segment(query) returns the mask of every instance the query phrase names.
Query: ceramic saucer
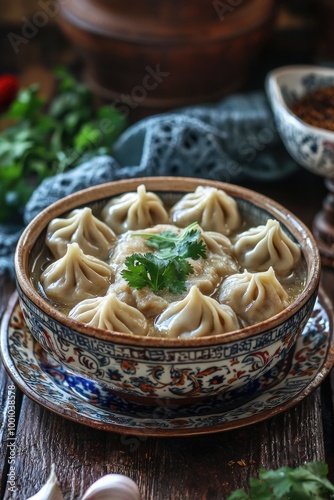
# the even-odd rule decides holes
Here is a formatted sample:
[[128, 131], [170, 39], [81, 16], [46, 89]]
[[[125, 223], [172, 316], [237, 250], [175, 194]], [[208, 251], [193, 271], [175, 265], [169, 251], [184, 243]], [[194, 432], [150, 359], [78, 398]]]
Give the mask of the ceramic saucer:
[[237, 390], [233, 390], [204, 402], [185, 406], [147, 406], [122, 399], [94, 381], [79, 377], [67, 371], [42, 349], [34, 339], [24, 323], [16, 294], [12, 297], [2, 322], [1, 333], [1, 352], [6, 369], [18, 387], [29, 397], [46, 408], [68, 419], [96, 428], [120, 433], [151, 436], [169, 436], [202, 434], [228, 430], [261, 421], [282, 412], [295, 405], [318, 387], [334, 364], [333, 311], [330, 301], [325, 294], [321, 291], [310, 320], [286, 360], [276, 366], [261, 378]]

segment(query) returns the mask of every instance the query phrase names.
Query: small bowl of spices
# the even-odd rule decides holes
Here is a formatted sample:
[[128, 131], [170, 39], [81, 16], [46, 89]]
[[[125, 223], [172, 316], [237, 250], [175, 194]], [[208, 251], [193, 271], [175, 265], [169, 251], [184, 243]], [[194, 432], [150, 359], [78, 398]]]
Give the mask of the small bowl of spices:
[[309, 65], [291, 65], [272, 70], [268, 75], [266, 81], [266, 90], [273, 112], [278, 131], [286, 148], [292, 157], [302, 166], [319, 175], [326, 176], [334, 176], [334, 68]]
[[334, 68], [309, 65], [292, 65], [275, 69], [268, 74], [266, 81], [266, 92], [273, 111], [277, 129], [288, 152], [299, 164], [316, 174], [325, 177], [325, 183], [328, 193], [323, 202], [322, 208], [315, 216], [312, 229], [320, 250], [322, 265], [334, 267]]

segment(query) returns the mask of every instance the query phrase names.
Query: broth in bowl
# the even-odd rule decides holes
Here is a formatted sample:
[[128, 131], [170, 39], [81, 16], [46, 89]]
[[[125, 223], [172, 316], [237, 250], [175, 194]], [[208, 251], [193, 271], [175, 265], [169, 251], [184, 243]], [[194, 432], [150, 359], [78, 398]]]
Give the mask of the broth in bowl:
[[[37, 342], [75, 377], [80, 376], [97, 381], [122, 397], [148, 404], [188, 404], [240, 387], [258, 378], [286, 357], [311, 315], [318, 290], [320, 275], [320, 261], [318, 249], [309, 229], [290, 212], [273, 200], [240, 186], [201, 179], [170, 177], [147, 177], [114, 182], [89, 188], [58, 201], [39, 214], [27, 227], [20, 238], [15, 257], [17, 288], [24, 319]], [[146, 199], [149, 203], [144, 210], [141, 202]]]
[[227, 333], [263, 321], [280, 312], [295, 300], [305, 286], [306, 268], [300, 247], [276, 219], [269, 218], [257, 225], [224, 190], [209, 186], [198, 186], [194, 192], [182, 195], [171, 205], [171, 199], [165, 201], [163, 194], [150, 192], [143, 183], [136, 190], [110, 199], [101, 207], [83, 207], [51, 220], [47, 227], [44, 250], [34, 265], [33, 281], [40, 294], [60, 311], [77, 321], [105, 330], [151, 337], [174, 338], [196, 338]]

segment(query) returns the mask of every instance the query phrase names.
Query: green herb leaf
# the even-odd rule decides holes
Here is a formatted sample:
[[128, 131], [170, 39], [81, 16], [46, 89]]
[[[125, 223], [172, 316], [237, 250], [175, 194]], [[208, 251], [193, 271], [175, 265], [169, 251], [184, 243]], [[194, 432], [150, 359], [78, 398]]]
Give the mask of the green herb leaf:
[[249, 500], [250, 497], [247, 494], [244, 489], [237, 489], [229, 495], [228, 500]]
[[250, 496], [248, 496], [244, 490], [237, 490], [230, 495], [227, 500], [291, 500], [309, 500], [313, 499], [320, 500], [325, 500], [330, 498], [334, 498], [334, 485], [327, 479], [328, 469], [327, 465], [322, 462], [312, 462], [302, 466], [292, 469], [288, 467], [282, 467], [276, 470], [269, 470], [261, 469], [259, 475], [259, 479], [250, 479]]
[[176, 233], [169, 231], [163, 232], [159, 234], [141, 233], [134, 234], [134, 236], [146, 237], [146, 244], [151, 247], [158, 249], [159, 251], [156, 255], [164, 259], [170, 259], [175, 257], [190, 258], [196, 260], [201, 257], [206, 258], [206, 246], [203, 240], [199, 240], [200, 235], [201, 233], [199, 229], [195, 229], [193, 228], [199, 224], [196, 221], [186, 228], [180, 236]]
[[184, 259], [178, 258], [171, 260], [167, 260], [159, 258], [152, 253], [148, 253], [142, 254], [134, 254], [126, 258], [125, 262], [126, 268], [121, 273], [131, 287], [138, 289], [142, 289], [146, 286], [156, 293], [163, 289], [167, 289], [172, 293], [182, 293], [185, 289], [185, 280], [187, 275], [192, 273], [193, 269], [189, 263]]
[[0, 223], [5, 222], [9, 215], [20, 220], [25, 205], [35, 188], [45, 178], [67, 170], [94, 156], [109, 151], [114, 141], [127, 125], [125, 116], [111, 105], [94, 109], [92, 102], [92, 93], [87, 86], [79, 82], [64, 68], [57, 68], [56, 73], [58, 78], [55, 98], [47, 105], [44, 97], [40, 95], [40, 89], [37, 84], [21, 90], [7, 112], [1, 116], [0, 149], [0, 197], [4, 202], [0, 210]]
[[126, 258], [125, 264], [128, 268], [122, 271], [122, 275], [132, 287], [139, 289], [143, 288], [147, 286], [155, 292], [163, 289], [167, 289], [172, 293], [178, 294], [186, 290], [185, 280], [188, 275], [193, 273], [194, 271], [191, 265], [186, 259], [191, 258], [195, 260], [206, 257], [206, 244], [201, 240], [199, 240], [201, 230], [193, 228], [198, 224], [195, 222], [186, 228], [180, 236], [172, 231], [166, 231], [159, 234], [141, 233], [136, 233], [132, 235], [135, 236], [145, 237], [147, 245], [158, 250], [156, 253], [136, 254]]
[[78, 134], [74, 138], [74, 145], [76, 149], [80, 152], [84, 152], [88, 150], [95, 150], [101, 144], [102, 140], [102, 135], [98, 128], [94, 124], [90, 123], [85, 123], [81, 128]]
[[33, 85], [28, 88], [20, 90], [15, 100], [14, 100], [5, 116], [7, 118], [15, 118], [21, 120], [27, 119], [32, 120], [35, 118], [42, 109], [45, 103], [45, 99], [39, 95], [39, 90], [40, 90], [38, 85]]

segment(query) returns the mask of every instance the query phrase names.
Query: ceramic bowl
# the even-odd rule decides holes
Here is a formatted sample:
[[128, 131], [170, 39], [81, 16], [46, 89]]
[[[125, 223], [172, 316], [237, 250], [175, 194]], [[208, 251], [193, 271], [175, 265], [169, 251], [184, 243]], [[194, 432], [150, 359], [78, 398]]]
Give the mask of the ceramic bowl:
[[[43, 211], [27, 226], [18, 244], [15, 259], [16, 277], [20, 303], [25, 320], [34, 337], [49, 354], [73, 373], [97, 381], [123, 397], [150, 404], [160, 404], [163, 400], [175, 405], [215, 396], [225, 391], [239, 387], [261, 376], [286, 356], [310, 317], [317, 294], [320, 274], [320, 262], [316, 244], [309, 230], [294, 215], [277, 203], [253, 191], [234, 185], [199, 179], [168, 177], [154, 177], [113, 182], [87, 189], [60, 200]], [[110, 197], [134, 190], [143, 182], [148, 190], [158, 193], [162, 198], [172, 193], [182, 195], [195, 190], [198, 185], [218, 187], [236, 199], [241, 215], [247, 212], [260, 224], [265, 224], [268, 218], [276, 218], [285, 230], [301, 247], [307, 274], [305, 287], [296, 300], [280, 313], [260, 323], [229, 333], [194, 339], [160, 339], [95, 329], [65, 316], [49, 304], [37, 291], [31, 283], [32, 267], [44, 244], [47, 224], [53, 219], [77, 207], [99, 203], [104, 204]]]
[[290, 107], [297, 98], [320, 87], [327, 86], [334, 84], [334, 69], [310, 65], [292, 65], [275, 69], [268, 74], [266, 80], [266, 90], [273, 112], [278, 131], [287, 150], [294, 159], [302, 166], [319, 175], [326, 176], [334, 174], [334, 132], [307, 124], [290, 111]]

